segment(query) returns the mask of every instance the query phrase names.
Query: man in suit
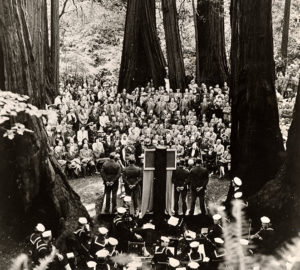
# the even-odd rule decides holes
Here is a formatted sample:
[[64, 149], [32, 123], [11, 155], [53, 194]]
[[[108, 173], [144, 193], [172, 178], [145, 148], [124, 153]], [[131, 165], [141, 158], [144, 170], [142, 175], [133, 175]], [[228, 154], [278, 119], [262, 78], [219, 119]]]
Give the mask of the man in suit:
[[194, 214], [195, 206], [197, 198], [199, 197], [200, 203], [201, 214], [206, 214], [205, 203], [204, 204], [205, 193], [206, 187], [209, 180], [209, 176], [208, 171], [207, 169], [201, 166], [201, 160], [197, 158], [196, 162], [196, 166], [191, 169], [190, 171], [189, 180], [191, 188], [191, 208], [189, 214], [192, 215]]
[[179, 215], [178, 214], [178, 206], [179, 198], [181, 195], [182, 203], [182, 211], [184, 216], [187, 210], [186, 197], [188, 189], [187, 182], [188, 184], [189, 176], [189, 171], [184, 167], [184, 163], [185, 163], [184, 159], [180, 159], [178, 163], [179, 163], [177, 169], [173, 173], [172, 177], [172, 181], [174, 185], [175, 190], [174, 195], [174, 206], [175, 216]]
[[117, 193], [119, 181], [118, 181], [121, 174], [121, 166], [114, 160], [115, 156], [115, 153], [111, 153], [109, 157], [111, 158], [103, 164], [101, 171], [101, 175], [103, 179], [105, 187], [106, 204], [105, 213], [109, 213], [110, 205], [110, 201], [111, 195], [112, 193], [112, 211], [114, 212], [116, 211], [117, 201]]

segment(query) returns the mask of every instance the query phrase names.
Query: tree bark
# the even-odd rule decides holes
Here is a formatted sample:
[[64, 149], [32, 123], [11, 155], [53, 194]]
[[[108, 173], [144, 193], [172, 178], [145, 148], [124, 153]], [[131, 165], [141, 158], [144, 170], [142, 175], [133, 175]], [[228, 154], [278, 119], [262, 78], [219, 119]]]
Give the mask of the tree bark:
[[222, 84], [228, 80], [228, 71], [225, 47], [224, 20], [224, 5], [223, 0], [197, 0], [196, 23], [196, 48], [197, 52], [196, 67], [196, 81], [198, 84], [205, 83], [209, 85]]
[[[0, 156], [4, 157], [0, 164], [0, 190], [1, 206], [0, 210], [1, 220], [6, 220], [6, 224], [15, 229], [15, 233], [27, 233], [37, 221], [42, 222], [55, 233], [59, 233], [61, 217], [74, 226], [77, 216], [88, 216], [87, 212], [81, 203], [79, 197], [72, 189], [68, 183], [66, 177], [56, 159], [52, 156], [47, 134], [40, 118], [19, 113], [16, 118], [11, 118], [11, 123], [16, 122], [22, 123], [34, 133], [27, 133], [22, 136], [17, 136], [11, 141], [3, 137], [3, 131], [0, 132]], [[0, 2], [0, 37], [2, 48], [5, 82], [5, 90], [30, 96], [30, 102], [40, 108], [44, 108], [46, 88], [45, 83], [40, 81], [46, 75], [41, 72], [46, 72], [46, 68], [37, 71], [38, 63], [34, 55], [34, 50], [38, 51], [42, 50], [43, 43], [32, 43], [36, 39], [31, 37], [29, 28], [32, 27], [30, 18], [33, 14], [26, 15], [27, 7], [34, 6], [35, 0], [8, 0]], [[35, 26], [40, 35], [44, 34], [39, 26], [41, 20]], [[45, 10], [39, 9], [35, 15], [39, 17]]]
[[137, 86], [144, 86], [149, 80], [153, 79], [155, 86], [159, 86], [164, 85], [165, 69], [166, 64], [163, 55], [159, 42], [156, 29], [155, 4], [155, 0], [128, 0], [125, 31], [119, 80], [118, 90], [121, 91], [125, 88], [130, 92]]
[[291, 0], [285, 0], [284, 15], [283, 24], [282, 39], [281, 48], [281, 52], [282, 58], [285, 64], [284, 70], [284, 72], [286, 67], [288, 54], [288, 49], [289, 31], [290, 13], [291, 4]]
[[170, 85], [172, 89], [180, 89], [183, 91], [186, 86], [184, 64], [182, 50], [180, 35], [179, 31], [177, 11], [176, 4], [176, 0], [162, 0], [163, 19], [166, 41], [168, 66]]
[[275, 68], [273, 54], [272, 17], [271, 10], [272, 0], [261, 1], [261, 0], [246, 1], [240, 0], [232, 0], [231, 5], [231, 18], [232, 36], [231, 59], [232, 83], [231, 89], [232, 111], [232, 133], [231, 142], [232, 164], [233, 176], [239, 176], [243, 181], [244, 191], [246, 196], [253, 194], [259, 190], [268, 181], [273, 179], [279, 168], [281, 163], [280, 155], [283, 153], [283, 147], [282, 138], [279, 126], [279, 120], [277, 102], [274, 84]]
[[57, 94], [59, 91], [59, 53], [60, 49], [59, 32], [59, 0], [51, 0], [51, 57], [52, 77], [54, 89], [54, 90]]

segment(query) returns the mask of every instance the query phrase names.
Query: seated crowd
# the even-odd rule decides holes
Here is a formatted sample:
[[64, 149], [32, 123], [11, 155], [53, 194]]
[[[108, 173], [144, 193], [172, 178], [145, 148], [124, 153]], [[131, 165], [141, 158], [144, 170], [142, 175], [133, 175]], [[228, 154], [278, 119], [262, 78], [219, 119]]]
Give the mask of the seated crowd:
[[60, 85], [60, 95], [56, 97], [54, 104], [49, 106], [44, 120], [54, 154], [63, 168], [70, 177], [98, 173], [102, 164], [112, 151], [120, 155], [120, 164], [126, 167], [128, 155], [134, 155], [138, 164], [145, 148], [161, 145], [177, 149], [177, 157], [182, 158], [200, 158], [211, 173], [218, 173], [221, 179], [230, 169], [230, 162], [231, 158], [229, 150], [230, 138], [230, 119], [229, 88], [225, 82], [223, 87], [216, 86], [207, 88], [205, 84], [198, 86], [193, 80], [183, 92], [179, 88], [175, 91], [164, 87], [154, 88], [151, 82], [145, 87], [134, 89], [130, 94], [124, 89], [122, 93], [118, 93], [115, 85], [109, 85], [105, 82], [102, 86], [95, 78], [93, 84], [70, 78]]

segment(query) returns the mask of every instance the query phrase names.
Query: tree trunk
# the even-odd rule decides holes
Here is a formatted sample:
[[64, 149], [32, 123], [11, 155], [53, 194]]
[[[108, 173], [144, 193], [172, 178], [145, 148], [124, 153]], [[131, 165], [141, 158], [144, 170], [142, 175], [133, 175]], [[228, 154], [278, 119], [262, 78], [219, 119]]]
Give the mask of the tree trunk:
[[51, 0], [51, 58], [52, 76], [53, 84], [55, 92], [58, 93], [59, 91], [59, 53], [60, 49], [59, 32], [59, 0]]
[[166, 41], [168, 65], [170, 85], [173, 90], [177, 89], [181, 89], [183, 91], [186, 86], [184, 64], [182, 50], [181, 42], [178, 23], [178, 19], [176, 5], [176, 0], [162, 0], [163, 19]]
[[[300, 172], [300, 168], [299, 164], [300, 160], [300, 149], [299, 145], [300, 135], [300, 82], [299, 80], [298, 91], [294, 111], [293, 120], [289, 130], [287, 144], [287, 156], [285, 162], [281, 168], [275, 179], [267, 183], [259, 192], [249, 199], [249, 214], [254, 217], [258, 208], [260, 213], [263, 213], [271, 217], [272, 221], [276, 226], [277, 234], [281, 242], [291, 238], [293, 236], [297, 235], [300, 224], [300, 201], [299, 197], [300, 191], [300, 184], [299, 180]], [[288, 231], [287, 228], [287, 223], [288, 225]]]
[[196, 67], [196, 81], [198, 84], [205, 83], [209, 85], [222, 84], [228, 80], [228, 71], [225, 47], [224, 20], [224, 5], [223, 0], [197, 0], [196, 23], [196, 48], [197, 52]]
[[280, 155], [283, 151], [283, 147], [282, 138], [279, 126], [279, 120], [277, 102], [274, 84], [275, 69], [273, 55], [272, 17], [271, 10], [272, 0], [263, 1], [259, 0], [246, 1], [240, 0], [232, 0], [231, 5], [231, 18], [232, 36], [231, 59], [232, 83], [231, 89], [232, 109], [232, 135], [231, 142], [232, 164], [233, 176], [239, 176], [243, 181], [245, 196], [253, 194], [259, 190], [267, 181], [273, 179], [281, 163]]
[[156, 29], [155, 4], [155, 0], [129, 0], [127, 7], [126, 21], [121, 64], [118, 89], [121, 91], [125, 88], [130, 92], [137, 86], [144, 86], [149, 80], [153, 79], [155, 86], [159, 86], [164, 85], [165, 69], [166, 64], [160, 46]]
[[289, 31], [290, 12], [291, 4], [291, 0], [285, 0], [284, 14], [283, 25], [282, 37], [281, 50], [282, 59], [285, 63], [284, 72], [286, 67], [288, 54], [288, 49]]
[[[19, 113], [17, 117], [11, 119], [11, 123], [16, 122], [22, 123], [34, 133], [27, 133], [22, 136], [17, 136], [11, 141], [3, 137], [3, 132], [0, 133], [0, 156], [4, 157], [0, 164], [0, 190], [1, 206], [0, 213], [6, 224], [15, 229], [15, 233], [27, 233], [38, 220], [44, 223], [56, 233], [59, 233], [61, 217], [72, 225], [78, 216], [88, 216], [87, 212], [81, 203], [79, 197], [72, 189], [68, 183], [66, 177], [56, 159], [52, 156], [47, 134], [43, 125], [42, 120], [36, 117]], [[41, 52], [43, 43], [32, 43], [33, 39], [29, 29], [33, 20], [29, 20], [30, 16], [37, 18], [45, 11], [39, 8], [36, 14], [30, 14], [26, 15], [27, 7], [37, 2], [33, 0], [9, 0], [0, 2], [0, 37], [2, 48], [5, 82], [5, 90], [16, 93], [28, 95], [31, 103], [43, 109], [46, 89], [45, 83], [39, 81], [46, 75], [41, 72], [47, 69], [37, 70], [38, 65], [37, 60], [34, 56], [34, 50]], [[43, 20], [35, 20], [34, 28], [43, 36], [40, 25]]]

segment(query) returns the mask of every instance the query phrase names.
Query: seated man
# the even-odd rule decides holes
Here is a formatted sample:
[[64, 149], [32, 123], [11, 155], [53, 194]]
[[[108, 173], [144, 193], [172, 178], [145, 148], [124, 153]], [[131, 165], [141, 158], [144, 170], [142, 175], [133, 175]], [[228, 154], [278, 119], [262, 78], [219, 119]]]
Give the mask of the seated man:
[[102, 143], [100, 138], [97, 138], [95, 143], [93, 143], [92, 147], [95, 160], [96, 164], [96, 168], [98, 171], [101, 164], [101, 160], [105, 155], [105, 151], [103, 143]]
[[86, 176], [87, 172], [92, 173], [95, 169], [95, 164], [93, 155], [93, 151], [90, 149], [89, 148], [87, 143], [85, 143], [80, 151], [80, 154], [79, 154], [82, 166], [82, 170], [83, 170], [84, 177]]

